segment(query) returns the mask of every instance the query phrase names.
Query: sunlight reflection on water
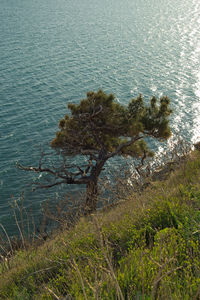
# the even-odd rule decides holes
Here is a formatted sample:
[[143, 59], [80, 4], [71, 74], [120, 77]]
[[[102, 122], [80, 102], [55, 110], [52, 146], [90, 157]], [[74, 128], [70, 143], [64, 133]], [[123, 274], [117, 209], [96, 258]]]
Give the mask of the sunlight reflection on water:
[[[0, 135], [0, 220], [3, 215], [9, 217], [10, 211], [9, 203], [11, 194], [18, 197], [23, 189], [30, 190], [30, 183], [36, 178], [32, 175], [28, 176], [15, 168], [15, 164], [18, 160], [28, 165], [35, 164], [39, 156], [39, 143], [49, 143], [55, 134], [58, 120], [66, 113], [66, 102], [73, 102], [78, 103], [80, 99], [84, 98], [87, 91], [102, 88], [108, 93], [114, 93], [120, 103], [127, 104], [130, 99], [142, 93], [147, 101], [153, 93], [157, 96], [168, 95], [172, 102], [173, 114], [170, 119], [173, 133], [191, 142], [196, 142], [200, 137], [200, 5], [200, 1], [192, 0], [166, 0], [147, 0], [112, 0], [92, 1], [38, 0], [34, 1], [12, 0], [2, 0], [0, 14], [0, 98], [1, 112]], [[34, 202], [36, 215], [41, 203], [45, 199], [57, 197], [61, 190], [52, 190], [33, 194], [29, 193], [27, 205]], [[153, 147], [162, 153], [171, 141], [164, 145], [152, 143]], [[116, 167], [121, 164], [116, 162]]]

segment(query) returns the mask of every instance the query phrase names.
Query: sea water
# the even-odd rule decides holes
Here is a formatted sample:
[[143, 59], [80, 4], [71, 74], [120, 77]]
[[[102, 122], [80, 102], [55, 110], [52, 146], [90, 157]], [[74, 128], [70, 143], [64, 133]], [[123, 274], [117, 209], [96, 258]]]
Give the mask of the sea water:
[[34, 207], [34, 215], [39, 212], [42, 202], [48, 199], [54, 199], [67, 192], [71, 187], [31, 192], [31, 184], [37, 175], [20, 171], [16, 167], [16, 161], [26, 165], [36, 164], [40, 156], [40, 145], [47, 145], [55, 135], [58, 121], [67, 111], [65, 105], [69, 102], [77, 103], [91, 90], [95, 91], [101, 88], [108, 93], [115, 93], [117, 101], [126, 105], [130, 99], [142, 93], [146, 100], [153, 95], [157, 96], [168, 95], [171, 99], [173, 114], [170, 119], [172, 128], [174, 133], [191, 142], [197, 141], [200, 136], [200, 0], [194, 0], [100, 0], [1, 0], [0, 9], [0, 145], [0, 222], [12, 230], [12, 213], [11, 204], [13, 200], [19, 198], [22, 191], [26, 191], [27, 195], [24, 201], [26, 207]]

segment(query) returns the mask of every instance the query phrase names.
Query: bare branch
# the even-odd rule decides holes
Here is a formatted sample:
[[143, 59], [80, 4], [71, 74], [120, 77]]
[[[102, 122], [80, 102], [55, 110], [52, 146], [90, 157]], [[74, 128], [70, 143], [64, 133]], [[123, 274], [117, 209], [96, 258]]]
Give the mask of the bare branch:
[[39, 186], [33, 189], [35, 190], [38, 189], [47, 189], [58, 185], [65, 184], [66, 184], [66, 181], [60, 181], [50, 184], [44, 185], [38, 182], [33, 183], [33, 184]]
[[58, 177], [63, 179], [66, 180], [70, 179], [70, 177], [66, 176], [64, 176], [57, 171], [53, 171], [52, 169], [48, 168], [42, 168], [41, 166], [37, 167], [27, 166], [27, 167], [20, 165], [22, 164], [17, 163], [17, 167], [21, 170], [28, 171], [36, 172], [37, 173], [48, 173], [56, 177], [56, 178]]
[[144, 163], [144, 159], [145, 160], [147, 156], [146, 155], [146, 151], [144, 149], [144, 153], [143, 156], [141, 160], [141, 164], [143, 167]]
[[[52, 175], [55, 180], [58, 178], [62, 179], [63, 180], [53, 182], [48, 184], [41, 184], [37, 182], [33, 183], [34, 185], [38, 185], [38, 188], [48, 188], [59, 185], [64, 184], [85, 184], [87, 183], [89, 178], [87, 177], [86, 176], [85, 172], [83, 171], [77, 166], [73, 165], [73, 167], [76, 167], [80, 169], [81, 171], [82, 172], [77, 173], [67, 172], [62, 169], [61, 171], [53, 171], [52, 169], [48, 168], [42, 168], [42, 166], [37, 167], [27, 166], [29, 167], [22, 166], [22, 165], [18, 163], [17, 166], [20, 170], [28, 171], [32, 171], [38, 173], [46, 173]], [[81, 176], [80, 178], [74, 178], [78, 176], [78, 175], [82, 175]], [[72, 174], [75, 176], [70, 176]], [[64, 175], [62, 174], [65, 173]]]

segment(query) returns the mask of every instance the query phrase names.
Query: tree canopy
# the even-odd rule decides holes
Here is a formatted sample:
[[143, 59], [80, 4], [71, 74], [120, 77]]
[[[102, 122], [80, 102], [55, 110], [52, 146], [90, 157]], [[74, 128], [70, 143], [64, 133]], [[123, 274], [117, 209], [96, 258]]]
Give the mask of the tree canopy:
[[[22, 167], [23, 169], [38, 172], [44, 172], [50, 174], [53, 179], [52, 183], [45, 186], [48, 187], [64, 183], [69, 184], [85, 184], [87, 188], [87, 194], [85, 206], [85, 210], [89, 213], [96, 210], [98, 190], [98, 178], [107, 160], [115, 156], [131, 157], [135, 158], [153, 156], [153, 152], [146, 143], [145, 138], [149, 136], [163, 141], [169, 138], [171, 134], [169, 123], [169, 116], [172, 111], [170, 108], [170, 101], [168, 97], [162, 97], [159, 99], [152, 97], [148, 106], [141, 95], [131, 100], [127, 106], [125, 106], [116, 101], [113, 94], [108, 95], [101, 90], [94, 92], [88, 92], [86, 99], [81, 100], [79, 104], [68, 104], [69, 111], [59, 123], [59, 130], [51, 143], [52, 148], [61, 151], [63, 158], [63, 162], [62, 166], [55, 170], [42, 165], [42, 158], [38, 167]], [[70, 162], [75, 158], [80, 156], [85, 159], [83, 164], [78, 161], [75, 164]]]

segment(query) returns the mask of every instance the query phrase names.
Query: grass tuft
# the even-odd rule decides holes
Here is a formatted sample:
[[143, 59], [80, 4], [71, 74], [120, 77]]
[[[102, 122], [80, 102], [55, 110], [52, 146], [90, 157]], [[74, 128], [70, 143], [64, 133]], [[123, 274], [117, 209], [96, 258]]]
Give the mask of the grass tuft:
[[2, 261], [0, 265], [0, 299], [114, 299], [163, 299], [169, 300], [180, 299], [200, 299], [200, 185], [199, 181], [200, 173], [200, 155], [199, 151], [193, 151], [186, 160], [182, 161], [164, 181], [152, 181], [145, 190], [139, 193], [129, 192], [122, 202], [117, 206], [90, 216], [81, 218], [77, 224], [70, 229], [61, 231], [40, 245], [19, 250], [6, 261]]

